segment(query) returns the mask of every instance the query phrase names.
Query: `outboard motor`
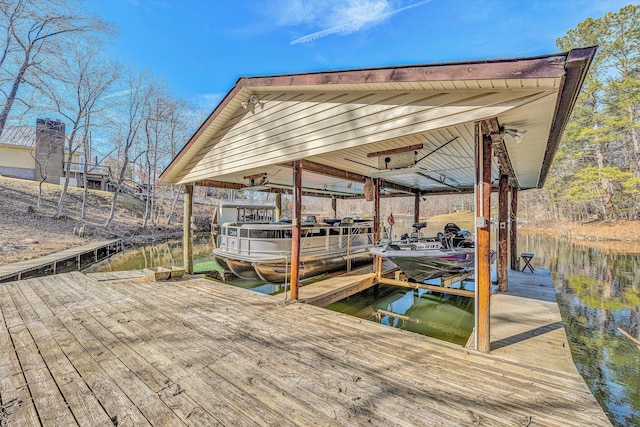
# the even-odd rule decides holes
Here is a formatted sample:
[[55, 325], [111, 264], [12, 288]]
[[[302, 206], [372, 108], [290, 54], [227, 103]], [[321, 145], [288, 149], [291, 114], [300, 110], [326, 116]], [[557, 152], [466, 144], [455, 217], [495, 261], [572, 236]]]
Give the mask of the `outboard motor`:
[[446, 236], [446, 234], [450, 234], [457, 235], [461, 230], [459, 226], [458, 226], [454, 223], [447, 223], [444, 227], [444, 232]]
[[452, 249], [456, 247], [466, 239], [460, 235], [461, 231], [460, 227], [453, 223], [447, 223], [444, 227], [444, 239], [442, 239], [443, 246], [449, 249]]

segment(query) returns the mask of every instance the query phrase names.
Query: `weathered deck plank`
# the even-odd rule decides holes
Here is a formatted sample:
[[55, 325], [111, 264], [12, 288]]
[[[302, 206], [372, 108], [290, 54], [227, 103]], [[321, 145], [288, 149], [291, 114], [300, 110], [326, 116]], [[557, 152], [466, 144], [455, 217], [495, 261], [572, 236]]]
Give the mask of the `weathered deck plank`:
[[[478, 364], [474, 361], [468, 361], [469, 366], [458, 366], [434, 373], [460, 377], [456, 380], [444, 385], [452, 391], [458, 390], [459, 395], [464, 397], [469, 385], [481, 386], [487, 383], [495, 383], [495, 387], [500, 389], [504, 392], [508, 392], [513, 396], [521, 396], [520, 400], [523, 407], [530, 406], [531, 399], [543, 399], [547, 392], [557, 392], [557, 383], [563, 381], [557, 379], [555, 373], [547, 372], [545, 376], [541, 373], [537, 374], [554, 386], [545, 389], [544, 380], [539, 393], [532, 389], [530, 378], [531, 369], [523, 369], [523, 375], [511, 375], [512, 382], [505, 382], [504, 378], [492, 379], [495, 375], [490, 366], [483, 364]], [[389, 348], [377, 355], [375, 348], [369, 348], [370, 344], [365, 343], [361, 349], [361, 354], [365, 355], [360, 357], [358, 361], [363, 361], [362, 366], [363, 371], [366, 372], [367, 366], [374, 366], [381, 356], [389, 359]], [[304, 342], [307, 338], [309, 341], [308, 346], [318, 347], [323, 341], [323, 336], [314, 334], [314, 324], [318, 324], [318, 318], [309, 324], [309, 329], [301, 328], [300, 331], [304, 331], [297, 336], [297, 342]], [[536, 415], [545, 417], [549, 419], [554, 419], [554, 413], [545, 406], [539, 406]], [[464, 413], [473, 409], [474, 399], [463, 398], [459, 401], [464, 402], [461, 408], [457, 408]], [[331, 354], [338, 351], [342, 352], [346, 347], [339, 344], [327, 347], [326, 360], [331, 360]], [[277, 336], [272, 334], [267, 342], [270, 347], [277, 345]], [[449, 410], [456, 409], [456, 399], [449, 399], [447, 405]], [[311, 363], [315, 354], [305, 355], [300, 354], [306, 362]], [[406, 355], [407, 349], [400, 345], [395, 354]], [[359, 341], [351, 336], [351, 341], [346, 344], [352, 349]], [[261, 319], [261, 332], [266, 333], [265, 323], [269, 322], [269, 319]], [[491, 413], [484, 413], [480, 408], [476, 410], [486, 419], [492, 417]], [[447, 361], [451, 361], [451, 354], [447, 354], [441, 361], [446, 366]], [[496, 401], [492, 406], [499, 409], [501, 406], [505, 406], [502, 402]], [[486, 372], [486, 379], [475, 375], [479, 371]], [[567, 378], [567, 387], [575, 382], [575, 378]], [[572, 399], [570, 386], [565, 397]], [[246, 324], [239, 327], [238, 333], [250, 325]], [[296, 319], [296, 325], [304, 326], [300, 319]], [[407, 381], [403, 375], [399, 380], [400, 384]], [[373, 353], [373, 357], [368, 361], [365, 356]], [[584, 417], [583, 422], [590, 423], [589, 417]], [[397, 358], [397, 363], [402, 363], [403, 356]], [[415, 383], [414, 387], [419, 390], [421, 385]], [[512, 400], [506, 405], [506, 409], [513, 404]], [[562, 424], [562, 417], [554, 422]], [[330, 367], [317, 368], [320, 372]], [[428, 358], [432, 360], [434, 354], [430, 353]], [[355, 369], [354, 364], [350, 364], [348, 368]], [[437, 380], [430, 380], [430, 387]], [[414, 373], [419, 377], [420, 373], [417, 369]], [[416, 359], [425, 356], [416, 354]], [[375, 340], [376, 336], [371, 335], [371, 339]], [[326, 329], [322, 329], [322, 333], [326, 334]], [[335, 361], [330, 368], [335, 368]], [[593, 401], [593, 397], [589, 395], [590, 401]], [[513, 423], [521, 421], [519, 420], [512, 420]], [[577, 387], [583, 391], [585, 387]], [[267, 343], [260, 343], [257, 345], [264, 345]], [[509, 372], [503, 375], [510, 376]], [[324, 324], [329, 323], [325, 319]], [[437, 379], [438, 375], [432, 377]]]
[[25, 375], [19, 361], [12, 337], [10, 333], [10, 328], [21, 327], [22, 321], [6, 287], [0, 286], [0, 409], [0, 425], [9, 424], [9, 420], [20, 426], [41, 426], [40, 420], [26, 382]]
[[[50, 380], [37, 382], [63, 397], [79, 425], [99, 425], [116, 419], [119, 425], [354, 425], [477, 425], [606, 425], [608, 421], [587, 388], [567, 372], [470, 351], [457, 346], [308, 305], [298, 304], [283, 305], [280, 298], [266, 296], [200, 279], [190, 279], [153, 283], [141, 278], [101, 281], [76, 273], [0, 285], [0, 306], [4, 331], [0, 330], [0, 354], [15, 354], [14, 344], [18, 344], [20, 355], [34, 367], [46, 365]], [[28, 413], [8, 412], [4, 415], [8, 422], [25, 421], [25, 425], [55, 425], [55, 419], [37, 419], [38, 400], [27, 389], [25, 401], [36, 400], [35, 423], [28, 423]], [[17, 360], [0, 361], [10, 371], [0, 370], [0, 388], [24, 374]], [[41, 360], [26, 354], [29, 344], [38, 348]], [[17, 335], [12, 340], [11, 327]]]
[[[514, 360], [524, 361], [536, 365], [544, 364], [546, 360], [555, 360], [554, 369], [569, 373], [576, 374], [576, 370], [556, 300], [555, 289], [549, 271], [538, 267], [534, 273], [525, 273], [509, 270], [509, 291], [505, 293], [498, 293], [492, 296], [491, 307], [492, 328], [491, 330], [492, 354]], [[526, 317], [521, 313], [527, 313]]]
[[[28, 282], [41, 299], [47, 303], [56, 316], [44, 320], [45, 325], [55, 338], [57, 343], [79, 375], [78, 382], [87, 386], [96, 401], [92, 403], [101, 406], [107, 414], [112, 423], [116, 422], [120, 425], [151, 425], [121, 389], [118, 379], [112, 379], [99, 363], [113, 355], [102, 346], [97, 344], [90, 333], [82, 325], [83, 319], [74, 316], [57, 298], [65, 287], [63, 282], [56, 279], [66, 277], [62, 276], [30, 280]], [[73, 301], [68, 297], [60, 300]]]
[[[525, 370], [525, 376], [519, 377], [520, 383], [520, 387], [511, 391], [515, 394], [519, 393], [529, 397], [525, 398], [523, 403], [526, 404], [527, 399], [531, 399], [531, 383], [528, 375], [527, 374], [528, 370]], [[300, 329], [306, 331], [298, 337], [296, 338], [303, 341], [305, 340], [305, 335], [313, 334], [313, 330], [313, 325], [309, 325], [311, 329]], [[487, 375], [487, 379], [480, 379], [479, 383], [483, 383], [488, 380], [490, 381], [493, 374], [492, 370], [488, 367], [484, 367]], [[172, 294], [171, 299], [175, 302], [180, 301], [180, 290], [175, 290]], [[542, 408], [539, 415], [544, 415], [548, 418], [553, 418], [553, 414], [548, 414], [548, 408]], [[469, 383], [468, 377], [462, 377], [459, 383], [464, 390], [468, 381]], [[269, 336], [269, 346], [272, 347], [276, 344], [277, 337], [273, 336]], [[456, 367], [453, 373], [461, 373], [466, 375], [466, 370], [462, 367]], [[265, 332], [265, 322], [268, 322], [268, 319], [258, 319], [262, 322], [261, 331]], [[557, 382], [554, 374], [548, 377], [549, 382], [553, 384]], [[502, 380], [497, 380], [496, 388], [504, 385]], [[239, 331], [243, 331], [245, 327], [249, 327], [249, 324], [241, 326], [240, 327]], [[398, 349], [399, 355], [406, 351], [399, 347]], [[575, 382], [575, 378], [569, 379], [568, 384]], [[252, 314], [247, 312], [246, 315], [242, 316], [243, 319]], [[449, 361], [450, 354], [443, 361], [444, 364], [448, 359]], [[317, 346], [319, 341], [314, 340], [313, 344]], [[367, 349], [363, 348], [362, 350], [366, 355]], [[151, 309], [154, 310], [158, 310], [158, 306]], [[300, 321], [296, 318], [296, 325]], [[497, 403], [496, 406], [499, 407], [501, 403]], [[583, 421], [588, 422], [588, 417]], [[220, 317], [220, 314], [216, 314], [216, 317]], [[456, 406], [450, 403], [449, 406]], [[376, 339], [372, 335], [371, 339]], [[163, 284], [162, 286], [167, 286], [167, 284]], [[326, 329], [322, 331], [326, 333]], [[561, 420], [556, 421], [561, 423]], [[151, 286], [158, 286], [155, 284]], [[318, 338], [322, 338], [320, 335]], [[373, 364], [376, 361], [372, 361]], [[261, 343], [262, 345], [266, 343]]]

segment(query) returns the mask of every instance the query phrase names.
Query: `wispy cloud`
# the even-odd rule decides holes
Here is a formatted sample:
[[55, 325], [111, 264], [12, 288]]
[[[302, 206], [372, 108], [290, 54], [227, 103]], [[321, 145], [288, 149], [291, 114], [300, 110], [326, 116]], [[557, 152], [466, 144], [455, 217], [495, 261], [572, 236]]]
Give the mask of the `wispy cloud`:
[[207, 94], [201, 94], [197, 95], [193, 101], [194, 106], [199, 110], [203, 110], [209, 112], [215, 109], [225, 95], [221, 93], [209, 93]]
[[390, 0], [316, 0], [312, 1], [304, 0], [288, 0], [279, 11], [279, 24], [283, 26], [293, 26], [304, 25], [316, 31], [290, 41], [291, 45], [306, 43], [325, 37], [338, 34], [345, 35], [378, 25], [384, 22], [394, 15], [425, 4], [431, 0], [420, 1], [406, 5]]

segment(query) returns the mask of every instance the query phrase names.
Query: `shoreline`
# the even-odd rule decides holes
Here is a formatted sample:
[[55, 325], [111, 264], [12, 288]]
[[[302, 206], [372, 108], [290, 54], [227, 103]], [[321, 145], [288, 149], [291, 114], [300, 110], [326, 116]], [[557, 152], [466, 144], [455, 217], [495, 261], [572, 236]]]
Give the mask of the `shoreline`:
[[596, 242], [614, 242], [635, 243], [640, 244], [640, 221], [622, 220], [610, 222], [570, 223], [551, 223], [523, 224], [519, 229], [520, 232], [528, 234], [541, 234], [556, 237], [568, 238], [575, 241]]

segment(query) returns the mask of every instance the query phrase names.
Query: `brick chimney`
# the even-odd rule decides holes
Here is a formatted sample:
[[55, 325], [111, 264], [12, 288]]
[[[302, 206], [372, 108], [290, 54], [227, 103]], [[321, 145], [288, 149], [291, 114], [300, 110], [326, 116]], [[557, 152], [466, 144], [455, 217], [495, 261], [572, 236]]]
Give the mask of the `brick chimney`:
[[36, 128], [36, 138], [35, 142], [36, 148], [36, 155], [35, 176], [38, 181], [42, 180], [42, 174], [46, 176], [45, 182], [59, 184], [60, 178], [65, 176], [63, 170], [64, 156], [65, 134], [65, 125], [60, 121], [54, 120], [48, 119], [37, 119]]

